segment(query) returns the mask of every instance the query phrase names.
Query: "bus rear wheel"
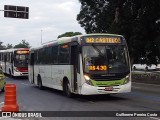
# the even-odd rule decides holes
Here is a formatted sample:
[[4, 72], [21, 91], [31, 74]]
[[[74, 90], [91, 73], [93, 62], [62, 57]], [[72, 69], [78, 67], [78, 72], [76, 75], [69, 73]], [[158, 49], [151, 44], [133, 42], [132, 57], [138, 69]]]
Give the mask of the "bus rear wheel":
[[11, 73], [11, 70], [9, 68], [9, 76], [12, 77], [13, 77]]
[[38, 77], [38, 87], [41, 91], [43, 88], [41, 77]]
[[63, 85], [63, 89], [64, 95], [71, 98], [72, 96], [73, 98], [73, 96], [70, 89], [68, 80], [66, 81], [64, 81]]

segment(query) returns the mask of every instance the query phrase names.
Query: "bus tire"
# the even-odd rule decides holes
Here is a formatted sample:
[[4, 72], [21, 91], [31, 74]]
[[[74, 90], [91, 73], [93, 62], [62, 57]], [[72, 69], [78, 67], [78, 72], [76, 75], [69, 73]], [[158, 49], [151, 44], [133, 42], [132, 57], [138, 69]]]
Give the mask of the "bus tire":
[[38, 87], [41, 91], [43, 88], [42, 81], [40, 76], [38, 76]]
[[68, 80], [64, 80], [63, 85], [63, 89], [64, 95], [70, 98], [73, 97], [73, 96], [70, 89]]

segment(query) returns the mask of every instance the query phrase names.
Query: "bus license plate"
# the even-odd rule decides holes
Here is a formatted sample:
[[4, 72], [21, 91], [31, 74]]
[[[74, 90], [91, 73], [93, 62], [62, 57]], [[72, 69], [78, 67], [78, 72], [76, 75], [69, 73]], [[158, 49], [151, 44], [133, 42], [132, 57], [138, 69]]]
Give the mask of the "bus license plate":
[[113, 91], [113, 87], [107, 87], [103, 90], [108, 91]]

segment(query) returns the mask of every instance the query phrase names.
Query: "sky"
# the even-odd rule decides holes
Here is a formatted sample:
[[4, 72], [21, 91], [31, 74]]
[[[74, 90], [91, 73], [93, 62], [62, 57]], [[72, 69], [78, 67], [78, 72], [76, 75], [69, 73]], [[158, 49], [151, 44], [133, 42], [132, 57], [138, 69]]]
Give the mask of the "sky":
[[4, 43], [2, 45], [12, 44], [13, 46], [18, 44], [23, 40], [25, 40], [33, 47], [41, 45], [41, 39], [43, 44], [49, 41], [55, 40], [58, 36], [58, 35], [62, 34], [66, 32], [80, 32], [85, 35], [85, 31], [80, 25], [76, 19], [77, 15], [80, 11], [80, 6], [81, 6], [78, 0], [0, 0], [0, 10], [5, 10], [4, 9], [4, 5], [8, 5], [23, 6], [29, 7], [29, 19], [25, 19], [11, 18], [4, 17], [4, 12], [0, 11], [0, 41]]

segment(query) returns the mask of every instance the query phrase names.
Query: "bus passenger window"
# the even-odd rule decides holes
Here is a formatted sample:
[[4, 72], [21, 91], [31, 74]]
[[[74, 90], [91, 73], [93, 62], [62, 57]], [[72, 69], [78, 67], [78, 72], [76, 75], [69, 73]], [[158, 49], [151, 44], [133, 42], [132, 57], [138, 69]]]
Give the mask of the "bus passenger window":
[[59, 63], [63, 63], [64, 64], [69, 63], [69, 48], [67, 47], [62, 47], [65, 45], [61, 45], [63, 46], [60, 46], [59, 50], [59, 54], [58, 61]]

